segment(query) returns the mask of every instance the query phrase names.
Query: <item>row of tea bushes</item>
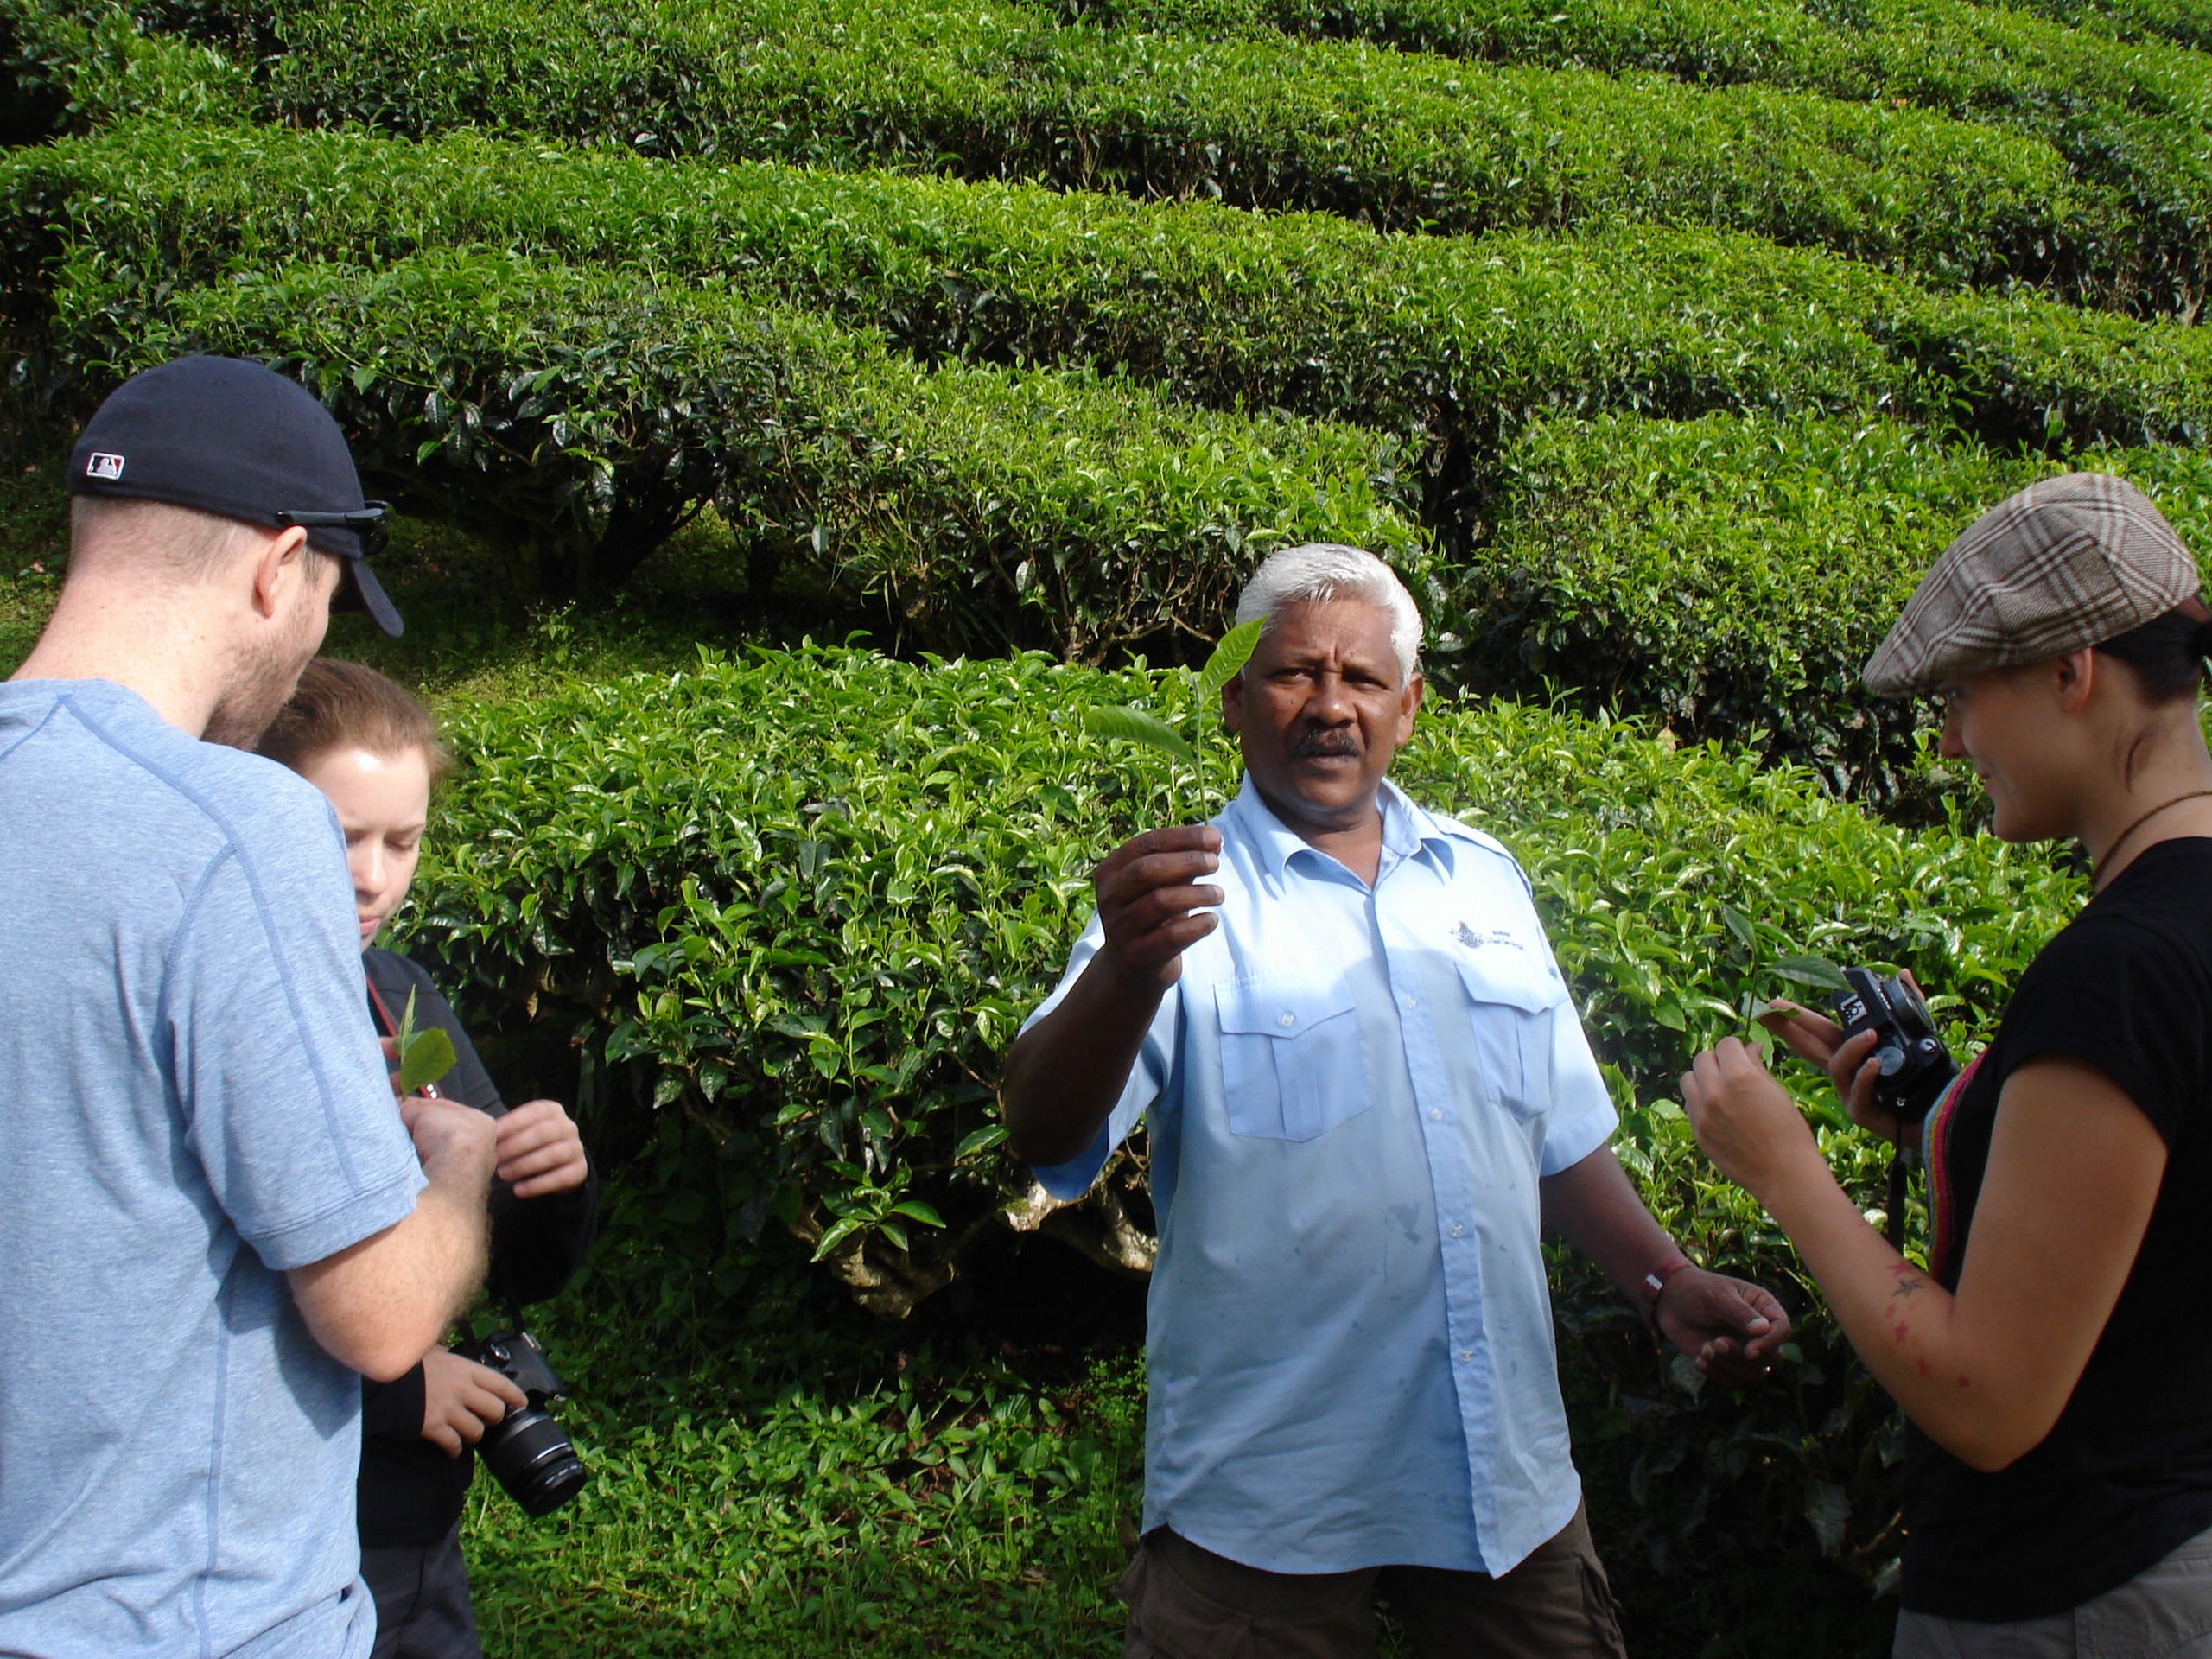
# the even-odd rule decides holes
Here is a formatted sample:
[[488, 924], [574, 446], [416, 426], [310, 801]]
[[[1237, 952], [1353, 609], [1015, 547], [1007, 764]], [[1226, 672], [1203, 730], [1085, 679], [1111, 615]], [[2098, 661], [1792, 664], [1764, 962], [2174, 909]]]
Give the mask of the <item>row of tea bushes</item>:
[[1834, 257], [1705, 232], [1628, 229], [1577, 237], [1389, 238], [1325, 215], [1256, 216], [1213, 206], [1151, 204], [1042, 188], [751, 166], [671, 164], [456, 134], [414, 145], [359, 136], [215, 130], [152, 124], [0, 157], [0, 275], [18, 311], [36, 317], [64, 258], [118, 292], [202, 282], [289, 258], [378, 262], [429, 249], [485, 245], [571, 263], [630, 264], [689, 279], [721, 277], [788, 304], [880, 329], [900, 350], [1017, 363], [1087, 362], [1157, 382], [1178, 397], [1220, 408], [1275, 406], [1420, 436], [1438, 474], [1427, 517], [1448, 533], [1470, 473], [1522, 416], [1551, 409], [1686, 416], [1730, 408], [1855, 410], [1951, 423], [1999, 446], [2201, 442], [2212, 425], [2212, 337], [2202, 329], [2078, 310], [2032, 297], [1938, 293]]
[[2199, 238], [2172, 241], [2124, 190], [2082, 175], [2042, 137], [1904, 108], [1749, 85], [1710, 92], [1661, 78], [1465, 62], [1276, 35], [1220, 41], [1057, 23], [1047, 12], [999, 1], [957, 8], [865, 7], [841, 0], [727, 0], [539, 7], [512, 0], [365, 0], [345, 8], [274, 0], [226, 7], [255, 72], [254, 112], [285, 125], [349, 124], [417, 137], [462, 127], [613, 144], [659, 156], [770, 157], [813, 166], [884, 166], [1276, 209], [1328, 210], [1387, 229], [1465, 232], [1656, 222], [1749, 232], [1955, 283], [2042, 284], [2095, 302], [2159, 307], [2176, 287], [2202, 277]]
[[2094, 28], [2128, 42], [2168, 41], [2202, 50], [2212, 50], [2212, 20], [2198, 0], [2012, 0], [2021, 9], [2076, 27]]
[[[896, 1312], [944, 1280], [964, 1247], [1018, 1206], [1023, 1183], [1001, 1155], [992, 1092], [999, 1054], [1054, 977], [1089, 909], [1091, 864], [1135, 829], [1209, 815], [1235, 782], [1228, 745], [1211, 744], [1198, 773], [1084, 735], [1086, 706], [1136, 700], [1194, 730], [1206, 723], [1186, 671], [1101, 673], [1030, 658], [914, 665], [817, 649], [702, 660], [695, 672], [573, 687], [521, 705], [474, 704], [449, 711], [450, 733], [470, 763], [447, 800], [413, 923], [414, 948], [439, 956], [489, 1023], [573, 1024], [601, 1077], [600, 1097], [693, 1113], [716, 1128], [730, 1212], [757, 1230], [772, 1217], [820, 1242], [873, 1304]], [[1870, 821], [1801, 772], [1764, 766], [1750, 750], [1675, 747], [1636, 730], [1531, 707], [1437, 701], [1395, 773], [1419, 798], [1491, 830], [1518, 850], [1628, 1120], [1624, 1156], [1647, 1177], [1672, 1181], [1674, 1080], [1693, 1049], [1741, 1026], [1755, 1001], [1789, 989], [1775, 964], [1803, 954], [1910, 965], [1958, 1031], [1983, 1029], [2000, 988], [2063, 917], [2076, 887], [2044, 861], [1951, 825], [1916, 836]], [[1716, 1250], [1749, 1217], [1734, 1199], [1699, 1225]]]
[[[818, 649], [702, 658], [690, 672], [562, 686], [524, 702], [462, 699], [443, 713], [467, 766], [442, 802], [408, 948], [432, 962], [480, 1028], [572, 1029], [585, 1056], [595, 1146], [639, 1143], [674, 1113], [695, 1125], [658, 1201], [696, 1217], [709, 1239], [686, 1282], [702, 1287], [766, 1231], [790, 1228], [867, 1306], [899, 1315], [944, 1286], [967, 1255], [1009, 1225], [1037, 1224], [1023, 1173], [1006, 1157], [993, 1097], [1000, 1057], [1086, 920], [1093, 862], [1135, 829], [1210, 815], [1235, 782], [1228, 745], [1207, 743], [1196, 772], [1084, 736], [1086, 707], [1137, 701], [1197, 731], [1192, 675], [1071, 670], [1037, 658], [904, 665], [865, 654]], [[1703, 1164], [1671, 1099], [1684, 1061], [1774, 994], [1810, 995], [1778, 966], [1796, 955], [1912, 967], [1955, 1042], [1986, 1033], [2007, 984], [2077, 900], [2080, 887], [2034, 850], [2007, 849], [1953, 823], [1916, 836], [1879, 824], [1745, 750], [1672, 746], [1642, 731], [1535, 707], [1434, 700], [1393, 771], [1416, 797], [1499, 834], [1520, 855], [1625, 1117], [1616, 1146], [1665, 1224], [1708, 1262], [1775, 1285], [1799, 1315], [1800, 1332], [1777, 1386], [1743, 1395], [1660, 1381], [1635, 1316], [1582, 1265], [1560, 1267], [1561, 1357], [1585, 1466], [1627, 1467], [1605, 1493], [1643, 1554], [1692, 1574], [1684, 1595], [1807, 1544], [1872, 1572], [1893, 1548], [1890, 1418], [1764, 1218]], [[1125, 1166], [1085, 1206], [1046, 1219], [1098, 1251], [1129, 1244]], [[1823, 1127], [1821, 1138], [1868, 1205], [1878, 1205], [1880, 1157], [1863, 1140]], [[1796, 1066], [1784, 1072], [1813, 1105], [1827, 1084]]]
[[1547, 0], [1511, 0], [1471, 9], [1442, 0], [1068, 0], [1064, 13], [1118, 29], [1151, 28], [1224, 39], [1276, 29], [1303, 36], [1366, 40], [1406, 50], [1497, 63], [1661, 74], [1708, 87], [1756, 84], [1885, 105], [1903, 104], [2045, 139], [2082, 177], [2121, 189], [2164, 248], [2171, 287], [2134, 297], [2152, 308], [2190, 310], [2205, 294], [2207, 226], [2212, 219], [2212, 55], [2066, 25], [2011, 8], [1955, 0], [1854, 0], [1847, 6], [1808, 6], [1783, 0], [1600, 0], [1565, 9]]
[[[1531, 696], [1563, 685], [1580, 705], [1650, 710], [1685, 734], [1727, 737], [1818, 768], [1833, 787], [1895, 803], [1914, 770], [1931, 709], [1871, 698], [1858, 673], [1929, 564], [1957, 531], [2002, 498], [2065, 462], [1936, 441], [1896, 422], [1749, 415], [1672, 423], [1616, 417], [1534, 422], [1501, 455], [1495, 537], [1454, 574], [1450, 614], [1466, 619], [1463, 683], [1471, 690]], [[2212, 550], [2212, 461], [2201, 448], [2091, 452], [2070, 462], [2128, 477], [2152, 494], [2193, 547]]]
[[165, 294], [157, 307], [114, 303], [92, 270], [60, 288], [55, 331], [78, 359], [126, 371], [198, 349], [280, 361], [322, 397], [346, 427], [371, 488], [489, 537], [537, 567], [541, 591], [615, 587], [688, 516], [711, 499], [745, 544], [763, 590], [788, 563], [798, 581], [881, 605], [910, 644], [951, 651], [1040, 643], [1075, 658], [1203, 633], [1259, 553], [1296, 540], [1341, 540], [1372, 547], [1425, 586], [1427, 545], [1406, 513], [1393, 438], [1282, 416], [1241, 416], [1171, 404], [1147, 390], [1084, 374], [950, 364], [931, 372], [863, 333], [723, 290], [658, 284], [628, 270], [582, 270], [491, 254], [423, 253], [365, 270], [309, 264]]

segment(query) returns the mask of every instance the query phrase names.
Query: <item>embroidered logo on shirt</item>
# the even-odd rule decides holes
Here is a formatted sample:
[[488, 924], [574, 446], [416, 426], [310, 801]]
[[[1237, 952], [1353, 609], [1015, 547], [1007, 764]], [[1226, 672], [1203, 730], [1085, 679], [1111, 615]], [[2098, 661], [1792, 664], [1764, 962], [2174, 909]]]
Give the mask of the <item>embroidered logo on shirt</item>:
[[1452, 931], [1452, 937], [1467, 950], [1479, 950], [1487, 945], [1503, 945], [1522, 951], [1527, 947], [1509, 931], [1492, 928], [1486, 936], [1478, 934], [1463, 920]]

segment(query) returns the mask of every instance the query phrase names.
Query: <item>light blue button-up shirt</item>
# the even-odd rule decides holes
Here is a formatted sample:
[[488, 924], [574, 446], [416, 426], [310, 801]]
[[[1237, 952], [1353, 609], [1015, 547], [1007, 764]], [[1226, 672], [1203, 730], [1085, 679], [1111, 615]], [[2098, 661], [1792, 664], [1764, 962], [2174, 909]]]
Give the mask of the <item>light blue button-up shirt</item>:
[[[1266, 1570], [1308, 1573], [1400, 1563], [1503, 1573], [1568, 1523], [1580, 1500], [1557, 1375], [1540, 1230], [1538, 1179], [1568, 1167], [1605, 1143], [1618, 1122], [1516, 861], [1497, 842], [1382, 787], [1383, 851], [1373, 887], [1284, 827], [1249, 780], [1218, 819], [1222, 925], [1186, 952], [1109, 1122], [1084, 1156], [1036, 1174], [1055, 1197], [1078, 1197], [1141, 1117], [1148, 1117], [1160, 1251], [1150, 1292], [1145, 1528], [1164, 1525], [1216, 1554]], [[1095, 918], [1034, 1022], [1058, 1001], [1103, 941]]]

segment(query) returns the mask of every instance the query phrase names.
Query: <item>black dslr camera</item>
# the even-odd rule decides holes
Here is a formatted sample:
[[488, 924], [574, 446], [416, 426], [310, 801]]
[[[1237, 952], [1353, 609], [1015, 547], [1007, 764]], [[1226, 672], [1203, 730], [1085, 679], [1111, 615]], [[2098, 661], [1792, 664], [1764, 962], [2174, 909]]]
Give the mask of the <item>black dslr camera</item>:
[[1925, 1116], [1958, 1070], [1935, 1028], [1924, 1000], [1903, 979], [1855, 968], [1842, 970], [1851, 988], [1834, 994], [1834, 1007], [1846, 1039], [1868, 1029], [1881, 1033], [1873, 1054], [1880, 1070], [1872, 1088], [1874, 1103], [1910, 1123]]
[[452, 1351], [506, 1376], [524, 1392], [528, 1402], [486, 1430], [477, 1448], [483, 1461], [513, 1499], [532, 1517], [548, 1515], [574, 1497], [588, 1474], [568, 1437], [545, 1407], [548, 1401], [562, 1395], [564, 1386], [536, 1340], [518, 1329], [462, 1341]]

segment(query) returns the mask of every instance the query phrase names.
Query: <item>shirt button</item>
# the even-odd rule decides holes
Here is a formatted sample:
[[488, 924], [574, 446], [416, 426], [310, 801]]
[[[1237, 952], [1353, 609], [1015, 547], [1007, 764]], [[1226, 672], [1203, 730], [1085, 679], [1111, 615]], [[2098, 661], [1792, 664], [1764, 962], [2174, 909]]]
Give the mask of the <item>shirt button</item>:
[[1417, 997], [1411, 994], [1406, 994], [1402, 998], [1402, 1005], [1408, 1012], [1418, 1008], [1419, 1005]]
[[1468, 1349], [1463, 1349], [1459, 1351], [1458, 1357], [1463, 1363], [1471, 1363], [1475, 1357], [1473, 1350]]
[[1279, 1016], [1279, 1023], [1281, 1027], [1287, 1028], [1294, 1027], [1296, 1022], [1296, 1017], [1294, 1013], [1285, 1012]]
[[1463, 1236], [1465, 1230], [1463, 1224], [1455, 1222], [1451, 1224], [1449, 1229], [1450, 1236], [1455, 1238]]
[[1441, 1121], [1444, 1116], [1441, 1109], [1432, 1108], [1428, 1115], [1432, 1121]]

